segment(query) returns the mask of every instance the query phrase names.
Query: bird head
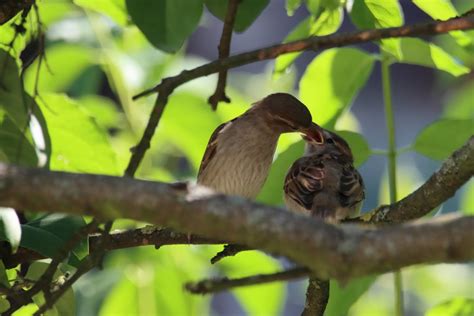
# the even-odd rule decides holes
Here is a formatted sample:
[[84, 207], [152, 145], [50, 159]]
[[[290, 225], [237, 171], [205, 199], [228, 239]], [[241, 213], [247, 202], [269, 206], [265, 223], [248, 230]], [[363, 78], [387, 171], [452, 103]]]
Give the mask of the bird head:
[[353, 161], [353, 157], [352, 152], [348, 143], [341, 137], [335, 133], [322, 128], [318, 126], [318, 130], [315, 126], [312, 131], [316, 131], [320, 133], [318, 137], [309, 138], [305, 135], [302, 137], [305, 139], [306, 143], [305, 155], [316, 155], [328, 153], [336, 153], [341, 154], [347, 157], [351, 161]]

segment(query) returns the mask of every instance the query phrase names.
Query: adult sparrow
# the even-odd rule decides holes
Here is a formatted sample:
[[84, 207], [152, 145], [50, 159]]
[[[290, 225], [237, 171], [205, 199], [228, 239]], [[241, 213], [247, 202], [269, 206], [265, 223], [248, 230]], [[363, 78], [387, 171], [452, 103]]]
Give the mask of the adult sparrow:
[[297, 99], [289, 94], [283, 93], [276, 93], [268, 96], [256, 103], [248, 110], [238, 117], [217, 127], [211, 136], [199, 169], [197, 183], [222, 193], [241, 196], [247, 198], [255, 198], [260, 191], [268, 175], [273, 158], [279, 136], [283, 133], [294, 132], [302, 132], [309, 141], [317, 141], [321, 134], [315, 131], [315, 125], [311, 124], [312, 118], [306, 106]]
[[287, 208], [292, 211], [305, 213], [315, 217], [334, 222], [356, 215], [364, 198], [364, 186], [362, 178], [358, 171], [353, 167], [353, 156], [350, 148], [346, 141], [335, 133], [320, 128], [321, 135], [307, 140], [305, 155], [294, 162], [287, 174], [284, 185], [284, 197]]

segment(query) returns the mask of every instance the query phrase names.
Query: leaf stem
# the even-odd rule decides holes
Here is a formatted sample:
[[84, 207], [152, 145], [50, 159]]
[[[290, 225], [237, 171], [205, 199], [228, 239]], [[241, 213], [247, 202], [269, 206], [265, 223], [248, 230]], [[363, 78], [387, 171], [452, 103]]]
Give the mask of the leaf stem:
[[[396, 165], [397, 151], [395, 137], [395, 127], [391, 93], [390, 68], [390, 62], [387, 56], [382, 55], [385, 53], [381, 52], [382, 56], [381, 67], [382, 83], [385, 111], [385, 115], [388, 137], [388, 152], [387, 150], [388, 166], [389, 189], [390, 195], [390, 203], [396, 202], [397, 198], [397, 190]], [[403, 292], [401, 271], [397, 269], [394, 273], [395, 303], [395, 309], [396, 311], [395, 315], [399, 316], [403, 316], [403, 309], [404, 305], [403, 298]]]

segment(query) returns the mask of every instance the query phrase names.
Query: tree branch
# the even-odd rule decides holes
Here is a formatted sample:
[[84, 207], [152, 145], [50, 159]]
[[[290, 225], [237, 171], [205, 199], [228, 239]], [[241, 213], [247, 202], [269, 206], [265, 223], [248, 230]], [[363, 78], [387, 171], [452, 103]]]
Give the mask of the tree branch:
[[178, 75], [164, 79], [160, 84], [133, 97], [135, 99], [154, 93], [162, 91], [164, 86], [170, 84], [175, 88], [189, 81], [228, 69], [259, 61], [275, 58], [283, 54], [307, 50], [319, 50], [362, 43], [388, 38], [405, 37], [417, 37], [427, 35], [435, 35], [445, 33], [456, 30], [466, 30], [474, 28], [474, 12], [469, 11], [465, 15], [444, 21], [433, 21], [428, 23], [412, 25], [408, 25], [400, 27], [370, 30], [316, 37], [312, 37], [287, 43], [275, 45], [217, 60], [190, 70], [184, 70]]
[[51, 210], [72, 214], [88, 214], [108, 219], [125, 217], [171, 227], [180, 231], [189, 231], [208, 238], [244, 244], [270, 252], [284, 255], [315, 271], [317, 277], [342, 279], [374, 273], [381, 273], [418, 263], [460, 262], [474, 259], [473, 217], [446, 216], [420, 223], [414, 223], [375, 230], [358, 228], [353, 225], [342, 225], [338, 227], [278, 208], [266, 206], [240, 198], [216, 194], [205, 188], [192, 185], [187, 187], [115, 177], [85, 174], [74, 174], [0, 165], [0, 205], [34, 211]]
[[284, 281], [296, 279], [304, 277], [310, 274], [311, 271], [307, 268], [303, 267], [297, 267], [292, 269], [270, 274], [260, 274], [247, 277], [232, 279], [227, 278], [209, 279], [200, 281], [195, 283], [191, 282], [185, 284], [185, 289], [194, 294], [208, 294], [228, 290], [237, 287], [255, 285], [279, 281]]
[[395, 203], [388, 206], [383, 206], [368, 214], [363, 216], [365, 218], [370, 218], [370, 222], [376, 223], [383, 222], [388, 222], [397, 223], [421, 217], [425, 215], [446, 200], [454, 195], [458, 188], [468, 181], [474, 174], [474, 136], [471, 136], [469, 140], [459, 149], [454, 152], [448, 159], [444, 161], [440, 169], [433, 174], [422, 186], [403, 199]]
[[329, 299], [329, 290], [330, 282], [326, 280], [321, 280], [313, 277], [309, 279], [309, 283], [306, 294], [306, 299], [304, 309], [302, 313], [303, 316], [323, 316]]
[[[232, 34], [235, 20], [239, 3], [242, 0], [228, 0], [228, 6], [221, 37], [220, 42], [218, 48], [219, 55], [219, 59], [221, 59], [229, 57]], [[217, 109], [217, 105], [221, 100], [229, 104], [230, 100], [225, 93], [225, 89], [227, 77], [227, 70], [223, 70], [219, 72], [217, 85], [214, 93], [208, 100], [213, 110]]]

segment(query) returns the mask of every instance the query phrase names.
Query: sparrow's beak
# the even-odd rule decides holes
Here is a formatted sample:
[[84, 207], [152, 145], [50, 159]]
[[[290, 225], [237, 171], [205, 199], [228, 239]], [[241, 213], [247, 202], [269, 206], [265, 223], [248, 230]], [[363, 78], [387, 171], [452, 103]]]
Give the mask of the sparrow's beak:
[[312, 123], [310, 127], [305, 129], [301, 129], [300, 131], [303, 135], [302, 136], [305, 141], [310, 144], [316, 145], [320, 145], [324, 143], [324, 139], [323, 132], [322, 128], [318, 125], [314, 123]]

